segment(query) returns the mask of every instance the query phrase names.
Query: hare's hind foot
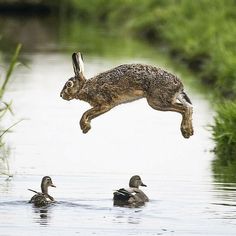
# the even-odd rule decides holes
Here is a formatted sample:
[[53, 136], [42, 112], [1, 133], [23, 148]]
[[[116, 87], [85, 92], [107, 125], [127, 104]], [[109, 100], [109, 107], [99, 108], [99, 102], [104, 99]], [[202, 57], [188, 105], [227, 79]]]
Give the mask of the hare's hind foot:
[[181, 124], [181, 130], [183, 137], [188, 138], [194, 134], [194, 132], [192, 122], [192, 118], [193, 108], [191, 104], [190, 105], [190, 100], [184, 92], [178, 96], [178, 100], [182, 103], [179, 105], [183, 106], [184, 110], [183, 114], [182, 112], [183, 118]]
[[182, 120], [181, 127], [181, 132], [184, 138], [188, 138], [194, 134], [193, 128], [191, 123], [187, 123], [183, 121]]
[[185, 101], [179, 99], [181, 103], [176, 103], [175, 100], [171, 103], [167, 101], [164, 102], [159, 100], [152, 96], [148, 97], [147, 98], [148, 104], [153, 108], [156, 110], [163, 111], [168, 111], [177, 112], [181, 114], [182, 116], [182, 120], [180, 130], [181, 128], [181, 132], [184, 138], [188, 138], [193, 135], [192, 116], [192, 108], [191, 104]]
[[188, 138], [194, 134], [194, 132], [192, 122], [192, 107], [189, 107], [187, 111], [185, 112], [187, 113], [184, 113], [182, 122], [181, 123], [181, 131], [184, 138]]

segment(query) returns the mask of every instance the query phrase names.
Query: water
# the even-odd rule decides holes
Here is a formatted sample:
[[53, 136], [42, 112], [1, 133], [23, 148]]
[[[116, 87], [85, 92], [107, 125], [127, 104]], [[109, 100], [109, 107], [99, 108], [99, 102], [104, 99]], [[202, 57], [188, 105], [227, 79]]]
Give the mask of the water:
[[[217, 182], [212, 173], [212, 164], [213, 154], [209, 151], [214, 147], [207, 126], [212, 120], [213, 112], [210, 105], [202, 96], [187, 86], [186, 90], [194, 105], [194, 121], [195, 134], [189, 139], [184, 139], [180, 132], [181, 116], [175, 113], [155, 111], [148, 106], [146, 101], [142, 100], [119, 106], [92, 121], [92, 128], [87, 135], [82, 134], [79, 125], [80, 116], [90, 107], [87, 103], [80, 101], [66, 101], [61, 99], [59, 94], [66, 80], [73, 75], [70, 54], [60, 50], [54, 51], [47, 49], [24, 53], [21, 58], [28, 62], [29, 68], [20, 67], [15, 75], [5, 99], [13, 99], [16, 117], [10, 117], [3, 125], [7, 126], [18, 119], [25, 118], [6, 139], [11, 148], [10, 165], [14, 177], [10, 180], [0, 176], [0, 236], [20, 235], [146, 235], [235, 235], [236, 231], [236, 184]], [[151, 200], [144, 207], [132, 209], [113, 206], [112, 197], [113, 190], [127, 186], [130, 177], [138, 173], [148, 187], [143, 189]], [[166, 67], [164, 62], [154, 58], [142, 57], [131, 50], [126, 56], [112, 57], [96, 52], [85, 56], [85, 73], [88, 77], [125, 62], [142, 62]], [[39, 190], [41, 177], [49, 174], [57, 188], [50, 189], [51, 195], [58, 201], [46, 208], [34, 208], [28, 201], [32, 195], [28, 188]], [[179, 71], [174, 72], [181, 75]]]

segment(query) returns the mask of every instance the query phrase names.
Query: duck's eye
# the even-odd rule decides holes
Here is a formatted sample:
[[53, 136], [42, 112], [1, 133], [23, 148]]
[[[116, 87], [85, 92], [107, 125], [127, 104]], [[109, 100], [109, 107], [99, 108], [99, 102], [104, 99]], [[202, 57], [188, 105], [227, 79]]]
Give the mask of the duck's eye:
[[70, 87], [69, 88], [73, 86], [73, 82], [72, 81], [68, 81], [66, 85], [68, 86], [66, 87]]

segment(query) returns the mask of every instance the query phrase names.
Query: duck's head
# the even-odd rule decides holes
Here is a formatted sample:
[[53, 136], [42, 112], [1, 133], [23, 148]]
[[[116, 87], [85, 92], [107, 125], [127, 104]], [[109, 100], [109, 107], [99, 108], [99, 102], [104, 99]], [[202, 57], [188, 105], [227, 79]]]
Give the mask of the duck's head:
[[41, 187], [42, 193], [47, 194], [48, 192], [48, 187], [56, 187], [53, 183], [50, 177], [49, 176], [45, 176], [42, 178]]
[[146, 187], [148, 186], [144, 184], [141, 179], [140, 176], [136, 175], [132, 176], [129, 182], [129, 187], [134, 188], [139, 188], [139, 186], [143, 186]]

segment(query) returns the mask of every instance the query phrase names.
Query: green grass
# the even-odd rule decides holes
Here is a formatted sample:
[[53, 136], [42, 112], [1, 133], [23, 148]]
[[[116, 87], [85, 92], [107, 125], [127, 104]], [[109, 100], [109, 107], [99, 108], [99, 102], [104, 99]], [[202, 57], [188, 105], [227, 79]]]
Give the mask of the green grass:
[[236, 134], [235, 130], [236, 120], [236, 103], [229, 101], [217, 106], [217, 116], [215, 116], [214, 121], [214, 126], [210, 127], [212, 128], [213, 137], [215, 141], [217, 144], [214, 151], [220, 159], [222, 164], [227, 166], [229, 162], [236, 161]]

